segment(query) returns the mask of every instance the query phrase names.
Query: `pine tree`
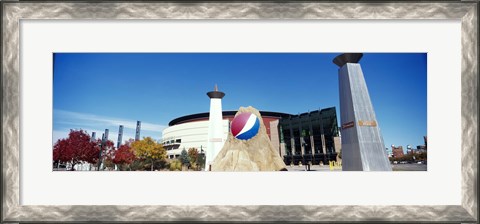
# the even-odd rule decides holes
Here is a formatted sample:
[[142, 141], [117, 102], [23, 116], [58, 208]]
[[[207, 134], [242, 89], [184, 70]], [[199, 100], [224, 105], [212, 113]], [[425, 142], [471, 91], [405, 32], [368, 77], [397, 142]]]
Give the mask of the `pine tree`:
[[189, 160], [187, 151], [184, 149], [181, 151], [180, 160], [182, 164], [183, 165], [187, 165], [189, 164]]

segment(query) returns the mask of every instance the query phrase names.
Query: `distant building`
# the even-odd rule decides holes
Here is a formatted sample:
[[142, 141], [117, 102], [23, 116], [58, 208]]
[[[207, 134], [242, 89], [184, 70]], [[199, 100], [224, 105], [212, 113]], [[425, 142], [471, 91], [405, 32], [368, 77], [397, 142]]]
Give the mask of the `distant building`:
[[427, 152], [427, 136], [423, 136], [424, 140], [424, 145], [420, 145], [416, 146], [416, 152], [418, 153], [422, 153]]
[[419, 145], [415, 148], [417, 149], [417, 153], [422, 153], [427, 151], [427, 147], [424, 145]]
[[412, 155], [416, 152], [415, 151], [412, 147], [411, 145], [407, 145], [407, 153], [408, 155]]
[[387, 152], [387, 157], [389, 158], [393, 157], [393, 155], [391, 151], [390, 152], [389, 148], [385, 148], [386, 154]]
[[403, 157], [404, 156], [403, 147], [401, 146], [395, 147], [397, 146], [392, 145], [392, 153], [394, 158], [395, 158]]

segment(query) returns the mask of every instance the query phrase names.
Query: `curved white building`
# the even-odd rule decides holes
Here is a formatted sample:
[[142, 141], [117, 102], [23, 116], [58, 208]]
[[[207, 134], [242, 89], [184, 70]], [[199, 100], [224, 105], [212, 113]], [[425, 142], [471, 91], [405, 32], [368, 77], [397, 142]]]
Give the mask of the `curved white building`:
[[[189, 148], [197, 148], [200, 154], [201, 151], [206, 152], [207, 147], [208, 143], [208, 138], [209, 120], [199, 121], [179, 124], [177, 125], [171, 126], [165, 129], [162, 134], [163, 137], [162, 142], [164, 146], [167, 150], [167, 154], [168, 158], [173, 158], [178, 157], [183, 149], [187, 150], [187, 152]], [[223, 136], [223, 143], [226, 139], [229, 131], [229, 125], [230, 121], [228, 120], [222, 120]]]

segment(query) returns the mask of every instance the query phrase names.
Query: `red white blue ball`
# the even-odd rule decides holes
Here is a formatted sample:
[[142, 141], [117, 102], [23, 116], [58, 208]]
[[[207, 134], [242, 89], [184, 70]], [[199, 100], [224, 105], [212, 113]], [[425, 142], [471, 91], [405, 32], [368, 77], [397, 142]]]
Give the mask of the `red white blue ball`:
[[238, 114], [232, 121], [231, 124], [231, 132], [234, 137], [241, 140], [247, 140], [257, 135], [260, 126], [260, 122], [257, 116], [253, 114], [248, 112]]

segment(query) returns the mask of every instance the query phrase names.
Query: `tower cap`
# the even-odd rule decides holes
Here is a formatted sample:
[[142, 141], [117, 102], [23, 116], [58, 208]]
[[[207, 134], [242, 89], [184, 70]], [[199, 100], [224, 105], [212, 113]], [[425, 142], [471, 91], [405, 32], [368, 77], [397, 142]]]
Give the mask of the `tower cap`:
[[212, 99], [213, 98], [218, 98], [222, 99], [225, 95], [225, 93], [218, 91], [217, 83], [216, 85], [215, 83], [214, 90], [214, 91], [207, 92], [208, 97]]
[[339, 55], [333, 59], [333, 64], [334, 62], [337, 66], [341, 67], [347, 63], [358, 63], [363, 56], [363, 53], [344, 53], [340, 55]]

